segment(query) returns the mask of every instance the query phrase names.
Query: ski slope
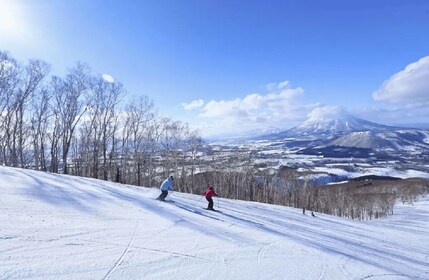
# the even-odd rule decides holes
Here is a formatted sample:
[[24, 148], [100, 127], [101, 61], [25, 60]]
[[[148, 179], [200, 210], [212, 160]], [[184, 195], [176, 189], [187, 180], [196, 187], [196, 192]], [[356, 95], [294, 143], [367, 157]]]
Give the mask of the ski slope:
[[206, 201], [195, 195], [175, 193], [168, 197], [175, 202], [161, 202], [153, 199], [160, 194], [157, 188], [141, 188], [97, 180], [4, 167], [0, 167], [0, 279], [220, 279], [371, 279], [429, 279], [429, 198], [423, 198], [413, 205], [398, 205], [393, 216], [384, 220], [361, 222], [315, 213], [316, 217], [302, 214], [302, 210], [278, 206], [216, 198], [214, 206], [223, 212], [205, 211]]

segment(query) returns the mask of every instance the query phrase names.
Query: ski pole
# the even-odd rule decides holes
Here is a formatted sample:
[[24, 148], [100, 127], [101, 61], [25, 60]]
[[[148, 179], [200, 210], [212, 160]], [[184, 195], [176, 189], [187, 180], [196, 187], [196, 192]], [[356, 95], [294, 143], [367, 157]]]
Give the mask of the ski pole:
[[174, 189], [173, 191], [169, 192], [166, 197], [167, 197], [174, 193]]
[[201, 197], [198, 201], [194, 203], [194, 207], [196, 205], [202, 200], [203, 196], [201, 196]]

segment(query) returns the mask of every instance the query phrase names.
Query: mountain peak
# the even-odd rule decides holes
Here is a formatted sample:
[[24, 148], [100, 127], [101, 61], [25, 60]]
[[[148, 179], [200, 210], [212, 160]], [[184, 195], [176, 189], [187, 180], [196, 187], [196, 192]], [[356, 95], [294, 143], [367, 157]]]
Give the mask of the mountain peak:
[[268, 134], [264, 138], [274, 139], [278, 139], [302, 137], [306, 138], [308, 137], [312, 139], [324, 139], [327, 137], [331, 138], [335, 136], [339, 136], [354, 132], [361, 132], [368, 131], [376, 133], [401, 129], [405, 129], [403, 128], [385, 125], [372, 122], [359, 118], [348, 113], [339, 107], [336, 106], [315, 108], [311, 113], [308, 114], [308, 119], [299, 125], [288, 130], [277, 133]]
[[310, 117], [310, 118], [300, 125], [295, 128], [298, 130], [320, 133], [327, 132], [345, 132], [352, 131], [371, 130], [375, 127], [380, 129], [380, 125], [363, 120], [358, 118], [351, 115], [341, 114], [343, 115], [332, 115], [321, 118]]
[[332, 136], [338, 134], [343, 134], [352, 132], [367, 131], [377, 132], [393, 130], [398, 128], [385, 125], [374, 123], [357, 117], [350, 114], [340, 107], [335, 106], [318, 107], [308, 114], [308, 119], [301, 124], [285, 132], [286, 135], [294, 137], [297, 136]]

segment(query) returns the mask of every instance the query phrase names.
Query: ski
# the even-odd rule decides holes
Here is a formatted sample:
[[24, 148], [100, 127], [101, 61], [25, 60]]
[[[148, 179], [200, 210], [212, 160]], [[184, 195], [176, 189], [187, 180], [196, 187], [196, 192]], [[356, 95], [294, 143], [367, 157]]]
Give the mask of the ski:
[[176, 201], [172, 200], [162, 200], [158, 198], [156, 198], [154, 199], [162, 202], [166, 202], [173, 203]]
[[218, 212], [222, 212], [222, 211], [215, 209], [211, 209], [205, 208], [203, 207], [202, 209], [210, 211]]

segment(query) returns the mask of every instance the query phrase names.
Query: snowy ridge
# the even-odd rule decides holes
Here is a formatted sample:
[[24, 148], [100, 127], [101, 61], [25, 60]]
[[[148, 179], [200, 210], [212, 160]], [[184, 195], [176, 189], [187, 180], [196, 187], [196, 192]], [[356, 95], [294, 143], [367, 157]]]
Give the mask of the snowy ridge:
[[398, 149], [399, 147], [390, 141], [373, 133], [370, 131], [364, 131], [360, 132], [352, 132], [346, 135], [340, 137], [336, 139], [329, 143], [329, 145], [336, 145], [346, 147], [366, 148], [371, 149], [371, 148], [376, 149], [384, 148], [384, 149], [388, 148], [393, 149]]
[[398, 150], [420, 148], [426, 149], [429, 148], [428, 143], [426, 143], [427, 136], [424, 131], [412, 130], [399, 130], [395, 131], [388, 131], [375, 133], [371, 131], [354, 132], [341, 136], [329, 143], [329, 145], [335, 145], [347, 147], [365, 148], [372, 149], [387, 149]]
[[279, 206], [215, 198], [215, 207], [223, 212], [215, 212], [203, 210], [207, 203], [199, 196], [174, 192], [170, 197], [175, 203], [165, 203], [153, 200], [159, 193], [158, 189], [140, 188], [91, 179], [0, 167], [0, 279], [262, 279], [428, 279], [429, 243], [429, 198], [424, 198], [412, 206], [400, 205], [395, 209], [396, 214], [385, 220], [362, 222], [348, 220], [316, 213], [316, 217], [302, 214], [301, 210]]
[[329, 118], [315, 119], [311, 118], [295, 128], [298, 131], [306, 131], [307, 133], [311, 132], [315, 133], [336, 132], [364, 131], [367, 130], [386, 130], [391, 127], [370, 122], [350, 115], [346, 115], [335, 118]]
[[375, 123], [364, 120], [348, 114], [341, 114], [332, 116], [328, 117], [318, 118], [313, 117], [308, 119], [300, 125], [297, 126], [287, 131], [286, 133], [292, 136], [309, 135], [331, 135], [341, 133], [355, 132], [362, 131], [371, 131], [375, 132], [392, 130], [396, 128], [394, 127], [388, 126]]

